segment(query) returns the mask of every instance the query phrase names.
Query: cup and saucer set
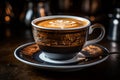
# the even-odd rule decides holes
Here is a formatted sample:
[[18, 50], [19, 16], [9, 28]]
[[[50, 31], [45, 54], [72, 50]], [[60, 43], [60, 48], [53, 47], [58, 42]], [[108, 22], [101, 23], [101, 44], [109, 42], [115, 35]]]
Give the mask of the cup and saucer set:
[[[57, 15], [55, 16], [48, 16], [34, 19], [31, 23], [32, 23], [33, 29], [33, 36], [35, 40], [35, 42], [32, 42], [26, 43], [20, 46], [15, 49], [14, 54], [15, 58], [24, 63], [42, 69], [58, 71], [73, 71], [80, 70], [84, 68], [98, 64], [106, 60], [106, 59], [110, 56], [104, 53], [109, 53], [109, 51], [104, 47], [100, 45], [96, 44], [98, 42], [102, 40], [105, 34], [105, 30], [103, 26], [100, 24], [98, 24], [90, 25], [90, 21], [87, 19], [82, 17], [72, 16], [61, 15]], [[95, 39], [87, 41], [87, 38], [92, 32], [95, 28], [97, 28], [101, 29], [101, 34]]]

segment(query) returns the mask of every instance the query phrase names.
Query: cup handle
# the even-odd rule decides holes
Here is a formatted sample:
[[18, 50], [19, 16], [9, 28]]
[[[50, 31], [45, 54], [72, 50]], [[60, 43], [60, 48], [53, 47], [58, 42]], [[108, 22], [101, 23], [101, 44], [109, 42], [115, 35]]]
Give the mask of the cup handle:
[[98, 24], [91, 25], [89, 28], [89, 34], [91, 34], [95, 28], [97, 28], [101, 29], [101, 32], [99, 36], [95, 39], [86, 41], [85, 45], [93, 44], [94, 42], [94, 44], [100, 41], [104, 38], [105, 34], [105, 27], [104, 29], [103, 25], [96, 23]]

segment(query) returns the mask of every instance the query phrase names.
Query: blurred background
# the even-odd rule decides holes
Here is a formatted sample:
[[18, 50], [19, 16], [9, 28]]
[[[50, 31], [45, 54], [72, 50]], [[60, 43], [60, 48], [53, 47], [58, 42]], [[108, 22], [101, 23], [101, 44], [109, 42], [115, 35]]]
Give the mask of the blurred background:
[[[16, 59], [15, 58], [13, 54], [16, 48], [22, 44], [34, 41], [32, 34], [32, 30], [31, 21], [32, 20], [38, 17], [41, 17], [51, 15], [67, 15], [80, 16], [84, 17], [88, 19], [93, 23], [91, 24], [98, 23], [99, 23], [105, 26], [106, 32], [105, 39], [102, 40], [100, 44], [105, 47], [112, 52], [120, 52], [120, 0], [0, 0], [0, 80], [34, 80], [56, 80], [62, 80], [60, 79], [69, 80], [73, 80], [87, 79], [91, 79], [96, 80], [94, 79], [101, 80], [106, 80], [110, 79], [117, 80], [120, 78], [120, 56], [115, 54], [110, 56], [108, 60], [104, 63], [85, 69], [82, 71], [73, 72], [72, 74], [68, 72], [68, 74], [64, 73], [52, 73], [48, 71], [44, 71], [28, 66], [27, 65], [20, 62]], [[100, 31], [96, 30], [91, 36], [90, 38], [93, 38], [99, 35]]]
[[34, 18], [46, 16], [51, 15], [66, 15], [81, 16], [89, 19], [90, 21], [91, 19], [92, 24], [95, 23], [99, 23], [103, 24], [106, 30], [106, 38], [110, 40], [116, 41], [120, 41], [120, 23], [119, 25], [120, 17], [120, 4], [119, 0], [0, 0], [0, 40], [3, 40], [16, 37], [27, 37], [28, 39], [32, 37], [32, 33], [31, 20], [35, 19]]

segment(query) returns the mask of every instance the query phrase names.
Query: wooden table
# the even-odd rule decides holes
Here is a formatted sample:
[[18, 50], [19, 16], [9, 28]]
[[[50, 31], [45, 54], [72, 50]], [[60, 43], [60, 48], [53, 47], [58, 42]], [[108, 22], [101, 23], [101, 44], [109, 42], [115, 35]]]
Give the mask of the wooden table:
[[[13, 53], [15, 49], [16, 48], [21, 45], [25, 43], [35, 41], [32, 38], [32, 36], [28, 37], [21, 37], [17, 36], [19, 37], [13, 37], [5, 39], [7, 40], [0, 41], [0, 80], [106, 80], [111, 79], [116, 80], [120, 80], [120, 55], [116, 54], [112, 55], [105, 61], [99, 64], [77, 71], [71, 72], [61, 72], [51, 71], [43, 70], [30, 66], [19, 61], [15, 58]], [[99, 43], [101, 44], [110, 50], [111, 52], [118, 51], [120, 52], [120, 42], [113, 42], [106, 39], [105, 39]]]

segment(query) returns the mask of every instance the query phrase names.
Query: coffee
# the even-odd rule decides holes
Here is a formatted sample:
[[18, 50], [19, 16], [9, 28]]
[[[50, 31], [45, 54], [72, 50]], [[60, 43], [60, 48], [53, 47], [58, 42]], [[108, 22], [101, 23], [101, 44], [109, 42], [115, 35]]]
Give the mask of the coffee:
[[[81, 17], [69, 16], [63, 16], [59, 15], [61, 16], [51, 16], [41, 17], [36, 19], [32, 21], [33, 29], [33, 34], [35, 41], [39, 46], [42, 52], [41, 54], [45, 54], [46, 57], [53, 60], [66, 60], [71, 59], [79, 53], [84, 45], [86, 44], [86, 42], [90, 43], [94, 43], [100, 41], [103, 37], [105, 32], [104, 27], [103, 27], [99, 24], [94, 25], [90, 26], [90, 21], [87, 19]], [[101, 29], [101, 33], [100, 36], [96, 39], [88, 41], [86, 41], [88, 36], [95, 28], [99, 28]]]
[[56, 18], [52, 19], [49, 19], [37, 22], [36, 24], [39, 26], [47, 28], [58, 28], [62, 29], [71, 28], [76, 28], [81, 27], [87, 25], [87, 21], [83, 20], [79, 20], [71, 18]]

